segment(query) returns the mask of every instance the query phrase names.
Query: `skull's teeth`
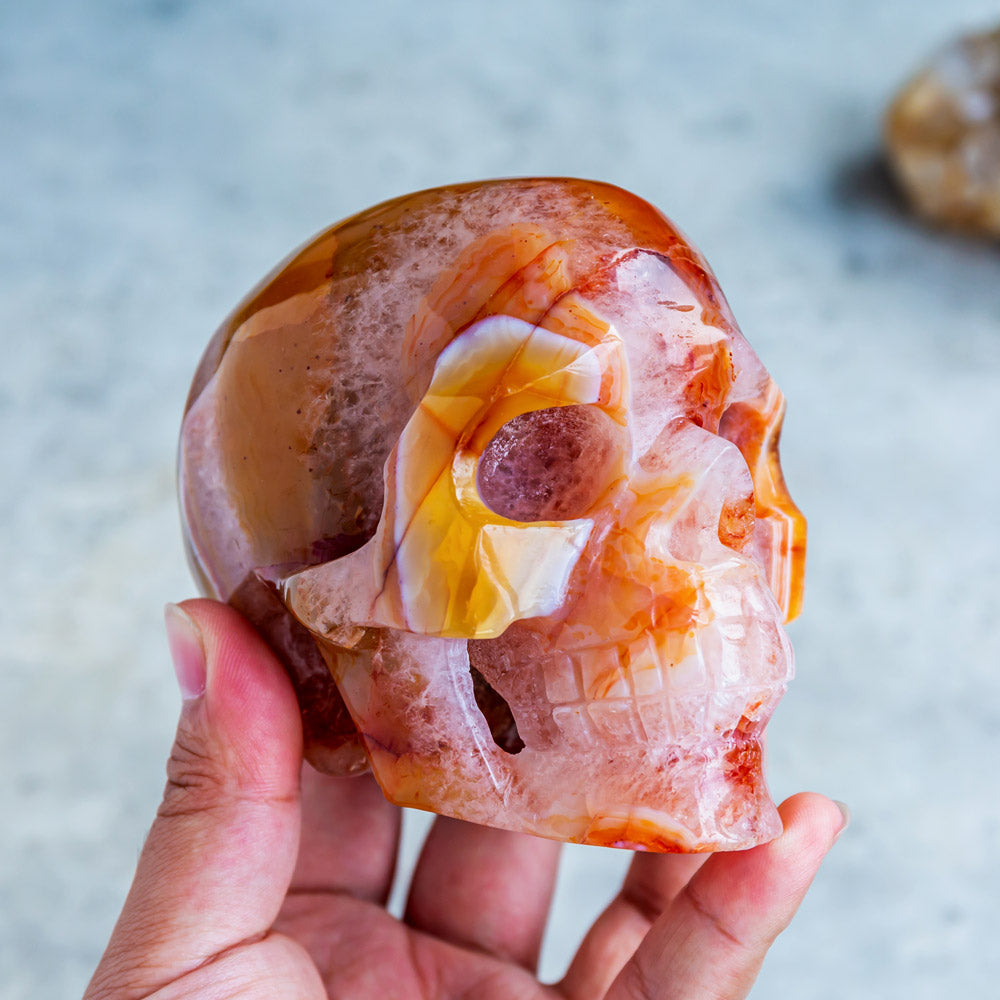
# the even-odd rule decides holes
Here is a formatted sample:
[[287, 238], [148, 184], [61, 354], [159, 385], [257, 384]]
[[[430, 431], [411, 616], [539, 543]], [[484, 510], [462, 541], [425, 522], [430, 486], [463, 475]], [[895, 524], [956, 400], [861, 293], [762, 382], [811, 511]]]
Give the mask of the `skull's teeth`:
[[780, 691], [749, 685], [739, 685], [721, 690], [704, 689], [677, 694], [639, 697], [635, 696], [566, 702], [552, 707], [552, 718], [563, 735], [572, 741], [625, 740], [656, 745], [675, 744], [693, 737], [702, 737], [706, 734], [730, 732], [753, 722], [747, 719], [747, 713], [759, 713], [762, 708], [777, 699]]

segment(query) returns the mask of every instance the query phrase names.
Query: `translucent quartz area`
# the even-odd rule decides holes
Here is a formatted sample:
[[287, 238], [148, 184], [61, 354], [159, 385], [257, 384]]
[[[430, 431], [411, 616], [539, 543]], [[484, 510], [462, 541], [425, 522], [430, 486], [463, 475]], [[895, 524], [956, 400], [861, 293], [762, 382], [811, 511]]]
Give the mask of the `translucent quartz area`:
[[963, 38], [943, 50], [903, 88], [890, 107], [886, 121], [886, 139], [893, 169], [916, 209], [931, 221], [1000, 237], [1000, 29], [985, 33]]
[[193, 383], [180, 448], [181, 496], [190, 557], [204, 592], [231, 602], [250, 617], [286, 663], [302, 705], [308, 755], [317, 767], [342, 775], [370, 766], [389, 800], [469, 820], [577, 842], [663, 851], [737, 850], [770, 839], [781, 829], [761, 772], [763, 730], [792, 673], [792, 653], [781, 623], [798, 612], [806, 525], [785, 490], [777, 454], [784, 399], [738, 330], [706, 261], [655, 208], [618, 188], [587, 181], [534, 179], [462, 185], [418, 193], [375, 207], [327, 230], [277, 268], [232, 314], [210, 344]]

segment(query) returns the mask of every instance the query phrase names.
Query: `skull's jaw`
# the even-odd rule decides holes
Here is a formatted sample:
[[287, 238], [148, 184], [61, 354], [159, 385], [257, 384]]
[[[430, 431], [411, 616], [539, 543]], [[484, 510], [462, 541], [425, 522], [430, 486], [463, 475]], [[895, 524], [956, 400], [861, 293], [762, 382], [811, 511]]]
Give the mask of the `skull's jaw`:
[[570, 842], [661, 852], [699, 852], [746, 849], [778, 836], [782, 827], [764, 779], [762, 737], [766, 717], [783, 692], [784, 684], [772, 685], [767, 707], [748, 731], [738, 727], [686, 737], [682, 743], [597, 740], [588, 745], [557, 740], [538, 745], [526, 734], [528, 745], [513, 754], [499, 747], [475, 701], [466, 642], [372, 630], [353, 650], [324, 645], [326, 657], [357, 726], [376, 779], [391, 802], [494, 827]]
[[764, 780], [761, 742], [753, 738], [732, 738], [694, 748], [641, 748], [609, 758], [604, 751], [570, 755], [560, 751], [539, 752], [526, 747], [511, 763], [445, 752], [429, 756], [395, 752], [370, 740], [367, 744], [373, 770], [387, 798], [398, 805], [419, 808], [476, 823], [568, 842], [655, 852], [704, 852], [746, 849], [771, 840], [781, 832], [781, 822]]

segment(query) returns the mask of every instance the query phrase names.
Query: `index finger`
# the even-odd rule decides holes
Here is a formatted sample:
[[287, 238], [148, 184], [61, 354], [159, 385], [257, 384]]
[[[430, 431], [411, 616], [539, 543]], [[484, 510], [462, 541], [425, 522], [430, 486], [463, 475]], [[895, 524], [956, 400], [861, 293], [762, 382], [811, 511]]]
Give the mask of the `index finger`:
[[739, 1000], [749, 992], [769, 947], [797, 910], [823, 859], [845, 824], [845, 814], [834, 802], [817, 794], [803, 793], [788, 799], [780, 808], [785, 830], [776, 840], [748, 851], [714, 855], [679, 893], [653, 927], [608, 992], [607, 1000], [695, 1000], [712, 997], [716, 1000]]

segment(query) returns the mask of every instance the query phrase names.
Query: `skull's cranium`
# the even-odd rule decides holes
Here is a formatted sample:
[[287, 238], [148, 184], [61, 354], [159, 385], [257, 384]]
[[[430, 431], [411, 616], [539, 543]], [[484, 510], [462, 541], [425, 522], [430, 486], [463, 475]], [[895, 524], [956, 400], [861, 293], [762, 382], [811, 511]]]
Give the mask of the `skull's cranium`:
[[367, 760], [389, 799], [474, 821], [573, 841], [659, 850], [733, 849], [765, 841], [781, 829], [760, 771], [762, 731], [792, 672], [792, 653], [780, 623], [798, 610], [804, 553], [804, 522], [784, 489], [776, 452], [784, 399], [737, 329], [707, 264], [654, 208], [617, 188], [583, 181], [527, 179], [439, 189], [388, 203], [333, 228], [292, 258], [236, 312], [213, 341], [193, 386], [181, 447], [182, 494], [190, 552], [204, 589], [246, 610], [282, 654], [299, 689], [315, 762], [342, 774]]

